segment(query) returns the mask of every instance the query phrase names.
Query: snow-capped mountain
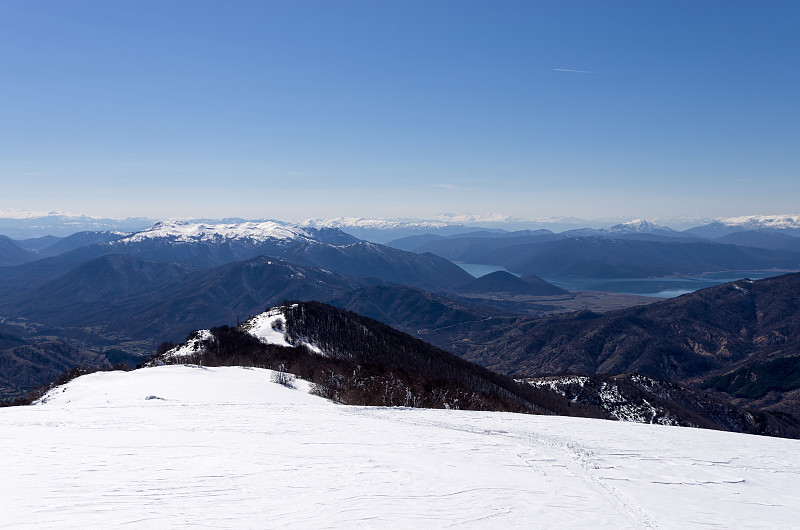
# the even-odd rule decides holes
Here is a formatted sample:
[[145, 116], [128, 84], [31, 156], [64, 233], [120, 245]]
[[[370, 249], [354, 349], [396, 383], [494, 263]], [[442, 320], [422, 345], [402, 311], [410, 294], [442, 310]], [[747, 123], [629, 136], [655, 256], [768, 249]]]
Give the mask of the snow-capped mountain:
[[438, 229], [455, 224], [442, 221], [424, 220], [379, 219], [372, 219], [357, 217], [337, 217], [339, 218], [319, 219], [308, 219], [303, 221], [298, 225], [319, 228], [336, 228], [345, 229], [350, 228], [367, 229], [390, 230], [406, 228]]
[[513, 217], [501, 214], [485, 214], [479, 215], [467, 213], [463, 214], [443, 213], [428, 219], [392, 219], [384, 218], [374, 219], [355, 217], [343, 217], [327, 219], [308, 219], [298, 224], [305, 227], [329, 227], [338, 228], [359, 238], [379, 243], [384, 243], [414, 236], [430, 235], [443, 237], [469, 233], [481, 229], [503, 232], [507, 230], [514, 231], [535, 228], [559, 231], [589, 226], [598, 226], [598, 222], [565, 217], [535, 218], [526, 219]]
[[675, 231], [665, 226], [658, 225], [643, 219], [636, 219], [630, 221], [615, 225], [604, 230], [609, 233], [621, 232], [628, 233], [675, 233]]
[[358, 240], [330, 227], [306, 228], [278, 221], [248, 221], [229, 223], [207, 223], [170, 219], [161, 221], [151, 227], [131, 235], [120, 241], [121, 244], [126, 244], [157, 240], [168, 240], [173, 243], [215, 243], [236, 241], [243, 244], [257, 245], [269, 242], [322, 242], [332, 244], [352, 244]]
[[430, 287], [454, 284], [456, 279], [469, 280], [462, 269], [438, 257], [419, 255], [360, 240], [334, 227], [306, 227], [273, 221], [218, 224], [191, 223], [184, 221], [163, 221], [149, 229], [112, 243], [112, 247], [129, 252], [140, 252], [142, 256], [154, 259], [169, 259], [182, 261], [186, 255], [213, 263], [223, 263], [265, 255], [277, 257], [298, 265], [320, 267], [359, 277], [375, 277], [394, 282]]
[[260, 368], [176, 366], [85, 375], [51, 391], [37, 406], [1, 408], [0, 506], [3, 526], [40, 528], [179, 527], [192, 526], [221, 528], [298, 527], [511, 528], [689, 528], [714, 525], [724, 528], [792, 528], [800, 521], [798, 441], [702, 430], [585, 419], [489, 412], [341, 406], [309, 393], [310, 385], [297, 379], [294, 390], [273, 382], [274, 372]]
[[718, 222], [726, 226], [736, 227], [748, 230], [768, 229], [775, 230], [795, 230], [800, 229], [800, 215], [796, 214], [788, 215], [754, 215], [719, 219]]
[[260, 243], [270, 240], [281, 240], [285, 241], [302, 239], [307, 240], [315, 239], [309, 232], [299, 227], [273, 221], [210, 224], [171, 219], [160, 221], [149, 228], [131, 235], [124, 239], [123, 243], [135, 243], [155, 239], [170, 239], [175, 242], [181, 243], [196, 242], [218, 242], [222, 240], [243, 240]]
[[473, 278], [459, 267], [441, 258], [431, 255], [420, 255], [360, 240], [338, 229], [305, 227], [274, 221], [246, 222], [213, 224], [173, 220], [162, 221], [147, 229], [113, 241], [86, 246], [64, 254], [43, 265], [42, 269], [63, 271], [61, 264], [75, 265], [104, 255], [123, 254], [144, 259], [181, 262], [200, 268], [208, 268], [236, 261], [248, 260], [258, 256], [270, 256], [303, 266], [319, 267], [358, 277], [371, 277], [386, 281], [437, 289], [466, 282]]
[[428, 234], [450, 235], [466, 232], [473, 229], [462, 224], [436, 220], [404, 219], [372, 219], [356, 217], [341, 217], [328, 219], [308, 219], [298, 224], [303, 227], [322, 228], [336, 228], [362, 239], [378, 243], [386, 243], [397, 238], [415, 235]]
[[589, 236], [607, 236], [632, 235], [651, 235], [671, 237], [681, 236], [680, 233], [665, 226], [658, 225], [643, 219], [636, 219], [604, 228], [584, 228], [566, 231], [561, 234], [572, 237]]
[[684, 233], [700, 237], [712, 238], [721, 237], [738, 232], [751, 231], [768, 231], [779, 232], [789, 235], [800, 236], [800, 214], [782, 214], [780, 215], [755, 215], [736, 217], [722, 218], [708, 224], [688, 229]]

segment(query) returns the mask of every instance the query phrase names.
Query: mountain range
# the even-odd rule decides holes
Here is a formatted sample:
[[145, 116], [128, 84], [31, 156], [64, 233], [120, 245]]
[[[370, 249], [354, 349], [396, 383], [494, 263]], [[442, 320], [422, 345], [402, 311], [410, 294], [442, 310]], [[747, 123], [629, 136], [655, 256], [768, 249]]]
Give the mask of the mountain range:
[[[798, 396], [792, 378], [778, 378], [780, 360], [800, 355], [793, 345], [791, 295], [800, 291], [796, 274], [759, 282], [740, 282], [645, 306], [604, 314], [587, 311], [537, 319], [521, 306], [553, 298], [573, 296], [533, 275], [530, 270], [589, 271], [594, 275], [650, 274], [746, 265], [763, 268], [778, 261], [790, 267], [794, 254], [783, 249], [766, 250], [699, 240], [689, 241], [646, 223], [632, 223], [590, 236], [569, 237], [544, 231], [508, 233], [486, 230], [459, 236], [427, 238], [423, 245], [446, 244], [450, 252], [468, 256], [484, 250], [523, 277], [500, 270], [477, 279], [443, 257], [399, 249], [360, 240], [336, 228], [304, 226], [275, 222], [192, 223], [172, 220], [133, 234], [91, 231], [52, 241], [30, 241], [27, 250], [9, 239], [10, 246], [41, 256], [54, 247], [67, 251], [21, 264], [0, 267], [0, 345], [9, 375], [39, 348], [69, 362], [101, 366], [151, 352], [159, 342], [180, 340], [188, 331], [237, 322], [285, 300], [318, 300], [371, 317], [488, 368], [518, 378], [570, 373], [582, 375], [635, 373], [712, 392], [721, 402], [798, 415]], [[18, 385], [3, 383], [6, 396], [18, 395], [36, 382], [28, 379]], [[761, 377], [778, 383], [742, 390], [746, 377]], [[656, 240], [617, 238], [619, 232], [635, 234], [658, 232]], [[770, 231], [775, 241], [795, 237]], [[539, 305], [535, 315], [547, 311], [546, 305]]]
[[104, 255], [119, 254], [151, 260], [180, 262], [196, 268], [207, 268], [264, 255], [287, 260], [299, 265], [323, 267], [358, 277], [379, 277], [386, 280], [439, 289], [464, 283], [473, 278], [457, 266], [434, 255], [410, 253], [359, 240], [337, 229], [321, 229], [303, 228], [274, 222], [226, 224], [208, 224], [171, 221], [156, 224], [149, 229], [119, 238], [115, 235], [107, 240], [83, 246], [56, 256], [13, 267], [0, 268], [0, 282], [5, 279], [17, 284], [31, 285], [44, 280], [51, 280], [84, 263]]
[[667, 237], [633, 232], [626, 237], [617, 232], [601, 234], [596, 231], [580, 231], [578, 235], [543, 233], [504, 234], [478, 233], [425, 239], [421, 245], [414, 245], [422, 239], [405, 239], [388, 243], [413, 252], [431, 253], [453, 261], [474, 264], [494, 265], [519, 274], [529, 273], [604, 278], [624, 278], [665, 277], [675, 275], [693, 275], [712, 272], [746, 270], [797, 270], [800, 266], [800, 238], [773, 232], [741, 232], [723, 237], [718, 240], [707, 240], [676, 236]]

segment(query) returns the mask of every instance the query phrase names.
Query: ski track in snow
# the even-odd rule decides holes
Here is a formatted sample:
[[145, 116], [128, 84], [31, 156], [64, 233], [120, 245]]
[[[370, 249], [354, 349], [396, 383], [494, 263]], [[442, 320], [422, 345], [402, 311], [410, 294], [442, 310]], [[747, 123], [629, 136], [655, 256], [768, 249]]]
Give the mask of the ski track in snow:
[[308, 384], [299, 380], [295, 391], [270, 382], [270, 370], [165, 366], [129, 372], [96, 373], [78, 379], [48, 395], [45, 405], [0, 409], [0, 528], [158, 528], [173, 527], [256, 528], [289, 526], [303, 528], [406, 527], [599, 528], [790, 528], [800, 521], [798, 441], [693, 429], [584, 419], [502, 413], [341, 406], [308, 394]]

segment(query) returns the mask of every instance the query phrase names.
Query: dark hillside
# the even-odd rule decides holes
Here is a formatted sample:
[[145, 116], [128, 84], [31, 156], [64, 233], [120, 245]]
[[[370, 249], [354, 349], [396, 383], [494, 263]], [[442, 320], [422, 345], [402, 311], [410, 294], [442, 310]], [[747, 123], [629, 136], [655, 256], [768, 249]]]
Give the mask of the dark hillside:
[[761, 249], [705, 242], [664, 242], [590, 237], [565, 239], [537, 245], [509, 247], [484, 256], [478, 263], [489, 263], [503, 266], [516, 273], [557, 274], [605, 278], [654, 277], [732, 270], [793, 269], [800, 267], [800, 254], [786, 251]]
[[64, 238], [60, 238], [52, 244], [45, 247], [40, 250], [40, 255], [45, 256], [54, 256], [86, 246], [100, 243], [104, 243], [118, 240], [128, 235], [120, 232], [102, 231], [83, 231], [71, 235]]
[[504, 234], [504, 237], [489, 237], [483, 236], [462, 237], [456, 236], [448, 238], [433, 240], [423, 244], [412, 250], [419, 253], [428, 252], [453, 261], [468, 263], [494, 263], [488, 256], [503, 249], [514, 247], [534, 247], [547, 242], [563, 239], [567, 236], [550, 233], [524, 233]]
[[[706, 289], [654, 304], [602, 314], [584, 312], [538, 319], [517, 319], [511, 327], [491, 326], [460, 331], [459, 338], [452, 341], [454, 351], [475, 362], [515, 377], [570, 373], [580, 374], [637, 372], [655, 378], [674, 381], [697, 382], [745, 366], [800, 354], [800, 274], [789, 274], [757, 281], [742, 280]], [[793, 409], [786, 412], [799, 413]]]
[[261, 257], [203, 270], [194, 270], [184, 264], [149, 260], [117, 255], [97, 258], [27, 294], [0, 297], [0, 301], [13, 313], [52, 328], [60, 328], [59, 333], [70, 337], [79, 330], [94, 334], [99, 338], [132, 339], [159, 342], [184, 336], [187, 330], [215, 326], [230, 322], [286, 299], [328, 299], [338, 294], [362, 286], [356, 279], [321, 269], [294, 265], [272, 258]]
[[611, 376], [602, 374], [589, 376], [559, 376], [528, 380], [530, 384], [543, 388], [549, 388], [561, 394], [571, 401], [599, 407], [615, 418], [626, 421], [695, 427], [794, 438], [800, 438], [800, 421], [788, 414], [742, 410], [729, 402], [702, 391], [689, 388], [685, 386], [636, 374], [627, 374]]
[[78, 366], [97, 367], [107, 366], [108, 362], [105, 356], [91, 351], [71, 346], [59, 341], [49, 341], [33, 344], [27, 344], [0, 351], [0, 402], [12, 400], [23, 396], [32, 389], [46, 385], [57, 379], [60, 375]]
[[64, 238], [49, 235], [45, 236], [23, 239], [19, 239], [15, 240], [16, 244], [25, 249], [31, 251], [39, 251], [56, 243]]
[[328, 301], [331, 305], [360, 314], [397, 328], [399, 322], [403, 322], [403, 328], [407, 330], [434, 329], [475, 322], [497, 313], [493, 310], [473, 304], [463, 304], [439, 295], [411, 287], [401, 286], [370, 286], [345, 293]]
[[567, 291], [549, 283], [532, 274], [528, 274], [521, 278], [505, 271], [498, 271], [484, 275], [466, 284], [457, 289], [458, 292], [467, 293], [506, 293], [512, 295], [546, 296], [550, 295], [565, 294]]
[[23, 248], [10, 238], [0, 235], [0, 266], [11, 266], [20, 264], [35, 260], [38, 257], [34, 253]]
[[[608, 417], [605, 413], [593, 407], [570, 403], [556, 393], [522, 384], [473, 364], [366, 317], [317, 302], [288, 303], [277, 309], [285, 316], [285, 334], [294, 347], [265, 344], [241, 329], [227, 327], [211, 328], [213, 338], [202, 341], [202, 347], [188, 358], [176, 357], [169, 351], [150, 362], [201, 362], [205, 365], [242, 365], [277, 369], [282, 366], [289, 372], [314, 382], [320, 395], [348, 404], [493, 410], [602, 417]], [[323, 355], [315, 353], [303, 344], [311, 344], [323, 351]]]

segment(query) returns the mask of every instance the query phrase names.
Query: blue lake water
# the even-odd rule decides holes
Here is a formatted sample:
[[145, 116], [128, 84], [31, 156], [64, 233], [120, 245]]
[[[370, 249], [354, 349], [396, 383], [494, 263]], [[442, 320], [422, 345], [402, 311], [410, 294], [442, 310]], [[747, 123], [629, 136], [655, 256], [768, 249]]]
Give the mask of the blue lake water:
[[[564, 289], [574, 291], [603, 291], [644, 296], [671, 298], [705, 288], [714, 286], [744, 278], [749, 278], [755, 280], [785, 274], [787, 271], [729, 271], [704, 275], [663, 278], [636, 278], [610, 279], [570, 276], [539, 274], [541, 278]], [[463, 269], [474, 276], [479, 277], [500, 270], [506, 270], [502, 267], [490, 265], [457, 263]]]
[[504, 270], [506, 269], [498, 266], [490, 265], [476, 264], [460, 263], [455, 263], [467, 272], [477, 278], [493, 272]]

